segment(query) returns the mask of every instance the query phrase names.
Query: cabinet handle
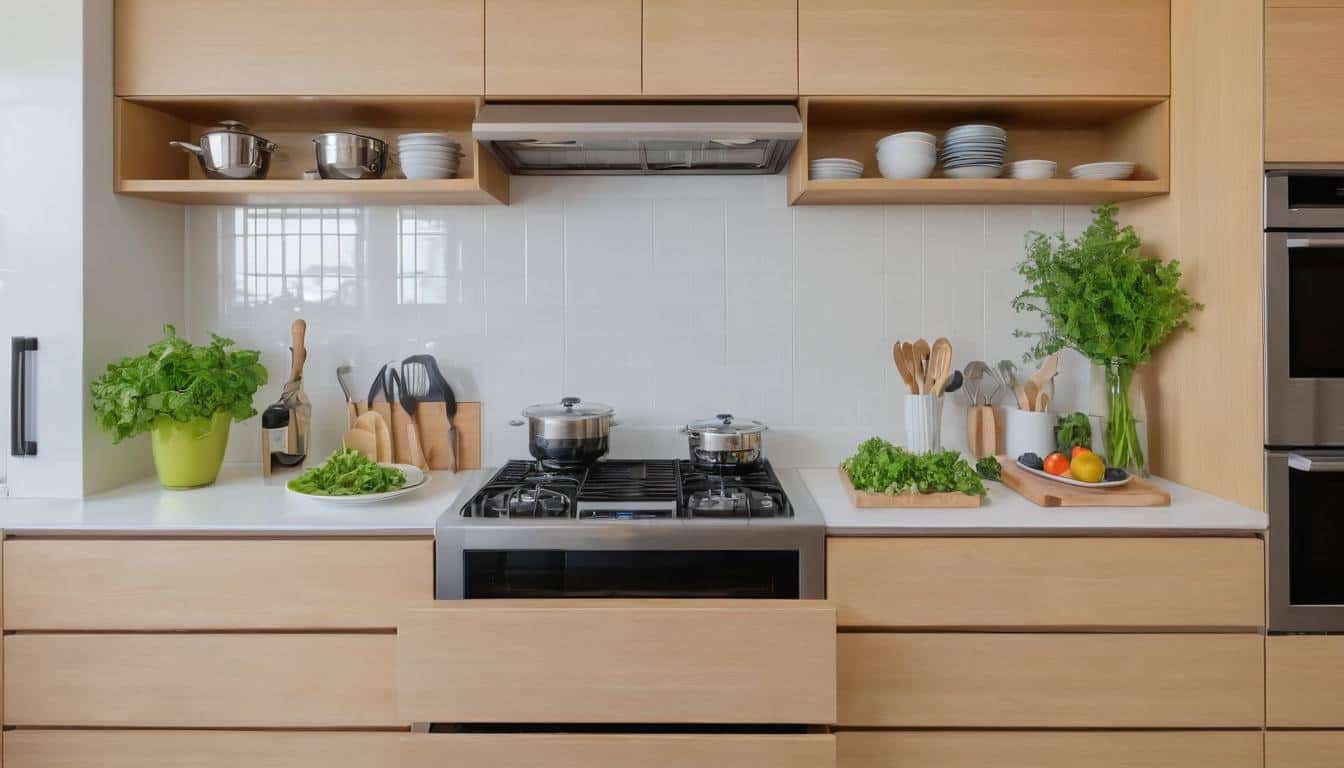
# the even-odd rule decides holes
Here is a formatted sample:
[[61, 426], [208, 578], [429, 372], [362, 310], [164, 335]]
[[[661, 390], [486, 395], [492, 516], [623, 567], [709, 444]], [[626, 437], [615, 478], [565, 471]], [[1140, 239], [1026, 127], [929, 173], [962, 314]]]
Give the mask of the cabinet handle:
[[1306, 472], [1344, 472], [1344, 455], [1324, 455], [1309, 456], [1293, 453], [1288, 456], [1288, 464], [1290, 468]]
[[39, 340], [35, 337], [11, 337], [11, 455], [16, 456], [36, 456], [38, 447], [36, 441], [28, 439], [27, 413], [28, 408], [27, 384], [29, 379], [28, 370], [28, 352], [37, 352]]

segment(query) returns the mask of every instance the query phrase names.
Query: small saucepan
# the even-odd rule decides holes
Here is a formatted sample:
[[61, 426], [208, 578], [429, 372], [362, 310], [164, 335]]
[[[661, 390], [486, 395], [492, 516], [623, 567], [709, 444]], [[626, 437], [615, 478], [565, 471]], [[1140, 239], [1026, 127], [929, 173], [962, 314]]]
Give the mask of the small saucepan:
[[557, 404], [537, 404], [524, 409], [521, 415], [525, 418], [510, 421], [511, 426], [529, 426], [529, 451], [532, 456], [545, 464], [567, 466], [578, 466], [590, 464], [605, 456], [609, 449], [609, 431], [616, 421], [612, 418], [614, 411], [610, 406], [596, 403], [583, 403], [578, 397], [565, 397]]
[[689, 423], [681, 429], [687, 435], [690, 460], [697, 469], [710, 472], [744, 472], [760, 468], [765, 460], [762, 436], [767, 427], [759, 421], [737, 419], [731, 414], [723, 413], [712, 418]]
[[271, 158], [276, 149], [275, 143], [250, 132], [245, 124], [237, 121], [222, 121], [217, 127], [203, 133], [197, 144], [181, 141], [170, 141], [169, 145], [195, 154], [206, 177], [212, 179], [264, 179], [267, 175]]

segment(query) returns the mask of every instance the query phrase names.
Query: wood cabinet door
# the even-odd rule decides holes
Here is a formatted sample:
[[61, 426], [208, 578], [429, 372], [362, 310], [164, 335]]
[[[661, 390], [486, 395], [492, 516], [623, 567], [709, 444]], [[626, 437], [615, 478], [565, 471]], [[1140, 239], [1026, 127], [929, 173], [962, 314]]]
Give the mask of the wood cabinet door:
[[1286, 636], [1269, 636], [1266, 641], [1266, 691], [1267, 722], [1270, 727], [1329, 728], [1344, 729], [1344, 636]]
[[1265, 734], [1265, 768], [1339, 768], [1344, 750], [1344, 731], [1270, 731]]
[[797, 0], [643, 0], [643, 93], [650, 95], [689, 96], [702, 95], [791, 96], [797, 94]]
[[189, 768], [373, 768], [397, 766], [400, 733], [389, 732], [157, 730], [57, 730], [23, 729], [8, 731], [4, 745], [4, 764], [12, 768]]
[[1266, 10], [1265, 50], [1265, 161], [1270, 162], [1344, 162], [1344, 49], [1340, 42], [1344, 32], [1344, 3], [1331, 7], [1271, 7]]
[[495, 768], [628, 768], [701, 768], [709, 766], [767, 766], [771, 768], [834, 768], [836, 760], [835, 736], [827, 734], [563, 734], [510, 733], [506, 734], [414, 734], [401, 737], [401, 767], [406, 768], [441, 768], [445, 766], [467, 766]]
[[823, 602], [774, 600], [598, 600], [501, 600], [441, 601], [431, 607], [408, 609], [398, 629], [398, 693], [401, 717], [409, 722], [813, 724], [833, 724], [836, 711], [835, 611]]
[[486, 0], [485, 94], [493, 96], [539, 96], [543, 97], [640, 95], [641, 91], [641, 0]]
[[389, 0], [373, 3], [356, 0], [268, 0], [262, 3], [239, 0], [117, 0], [115, 12], [115, 93], [119, 95], [477, 95], [483, 90], [483, 0]]
[[809, 95], [1165, 95], [1170, 92], [1170, 1], [1166, 0], [854, 0], [799, 0], [799, 92]]
[[996, 768], [1160, 768], [1264, 768], [1262, 736], [1259, 731], [1231, 732], [1194, 731], [1126, 732], [1102, 731], [1075, 732], [1055, 731], [851, 731], [837, 735], [838, 765], [842, 768], [978, 768], [989, 766]]

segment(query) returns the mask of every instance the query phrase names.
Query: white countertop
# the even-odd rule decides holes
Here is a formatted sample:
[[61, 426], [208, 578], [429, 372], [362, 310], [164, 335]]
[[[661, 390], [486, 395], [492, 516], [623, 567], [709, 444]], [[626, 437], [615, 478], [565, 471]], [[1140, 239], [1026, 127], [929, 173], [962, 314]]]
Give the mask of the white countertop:
[[[27, 535], [84, 533], [221, 535], [228, 534], [432, 535], [438, 515], [458, 504], [462, 492], [474, 490], [492, 470], [471, 470], [460, 473], [436, 472], [426, 488], [386, 503], [363, 505], [335, 504], [289, 494], [283, 486], [293, 473], [264, 480], [253, 465], [225, 465], [216, 484], [199, 490], [173, 491], [163, 489], [154, 478], [80, 500], [36, 499], [0, 499], [0, 530]], [[991, 495], [979, 509], [922, 508], [858, 509], [852, 505], [833, 468], [796, 470], [822, 512], [831, 535], [920, 535], [986, 533], [1098, 534], [1144, 532], [1259, 532], [1267, 528], [1265, 514], [1165, 480], [1154, 480], [1173, 496], [1170, 507], [1120, 508], [1041, 508], [998, 483], [987, 483]]]
[[1172, 496], [1168, 507], [1040, 507], [999, 483], [986, 482], [989, 495], [980, 508], [952, 509], [938, 508], [861, 509], [852, 505], [835, 468], [798, 470], [824, 517], [830, 535], [963, 535], [972, 533], [997, 534], [1040, 534], [1175, 533], [1261, 532], [1268, 526], [1265, 513], [1235, 504], [1197, 490], [1157, 478], [1149, 478]]
[[166, 490], [152, 477], [116, 490], [82, 499], [0, 499], [0, 531], [25, 534], [59, 533], [180, 534], [243, 534], [432, 535], [437, 517], [454, 505], [462, 490], [473, 489], [481, 483], [483, 470], [470, 470], [459, 473], [433, 472], [428, 486], [385, 503], [359, 505], [339, 504], [301, 497], [286, 490], [283, 484], [296, 475], [292, 472], [263, 480], [258, 467], [250, 465], [225, 465], [215, 485], [191, 490]]

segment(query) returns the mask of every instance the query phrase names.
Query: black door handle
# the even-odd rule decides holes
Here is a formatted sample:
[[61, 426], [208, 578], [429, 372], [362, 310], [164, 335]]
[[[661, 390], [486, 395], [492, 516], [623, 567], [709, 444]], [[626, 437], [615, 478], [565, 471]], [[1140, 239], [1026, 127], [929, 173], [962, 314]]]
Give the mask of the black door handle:
[[28, 439], [27, 420], [28, 403], [27, 384], [29, 379], [27, 363], [29, 352], [35, 352], [38, 348], [38, 339], [34, 337], [11, 337], [11, 455], [16, 456], [37, 456], [37, 442]]

